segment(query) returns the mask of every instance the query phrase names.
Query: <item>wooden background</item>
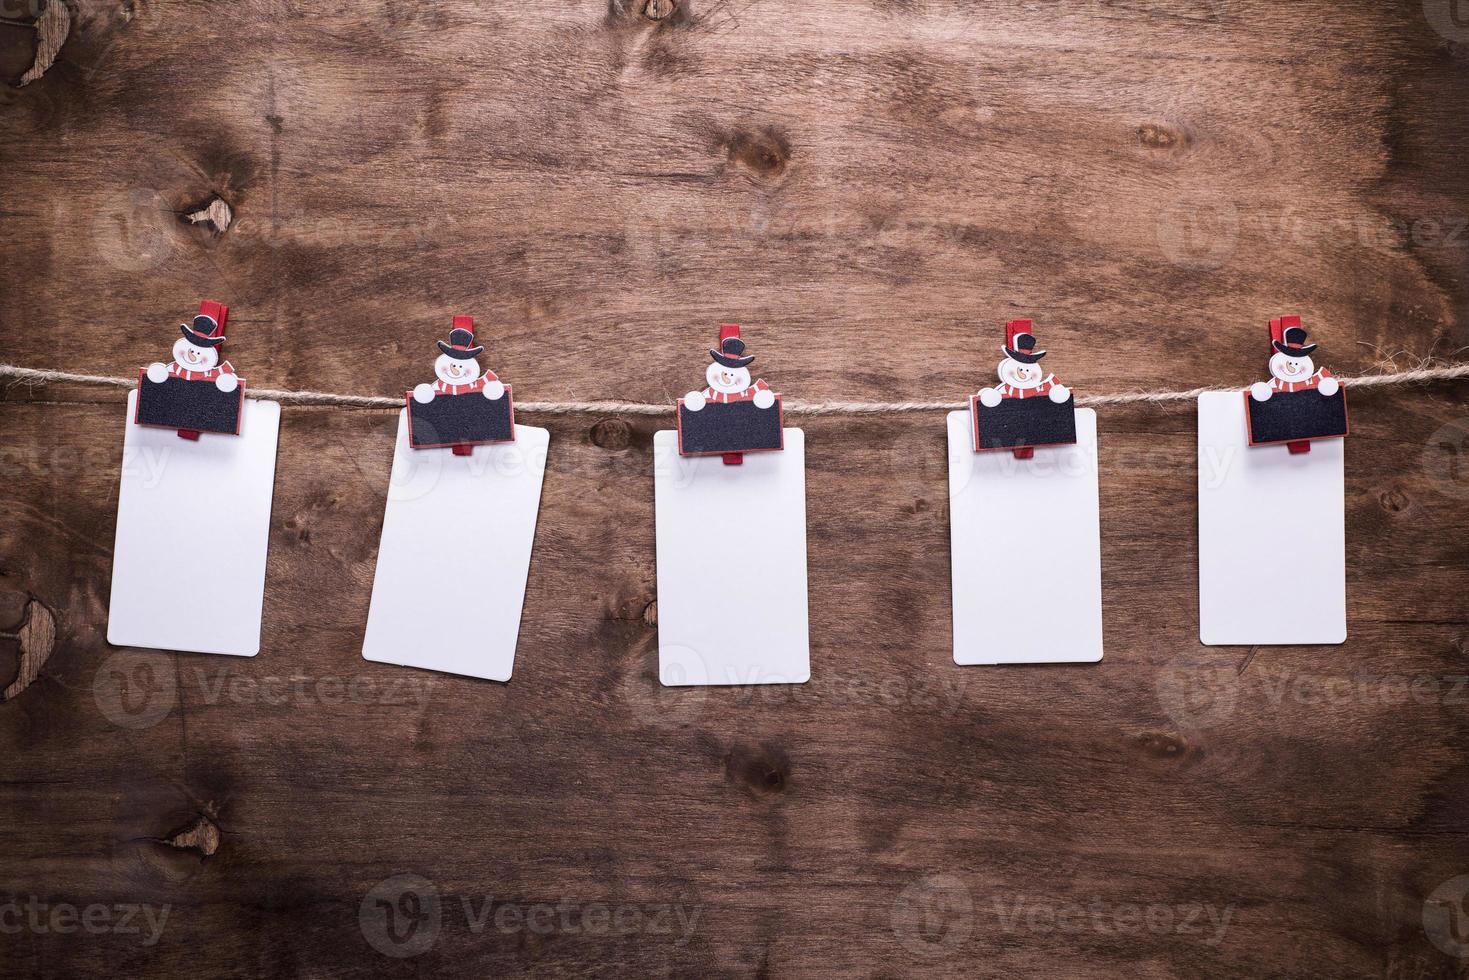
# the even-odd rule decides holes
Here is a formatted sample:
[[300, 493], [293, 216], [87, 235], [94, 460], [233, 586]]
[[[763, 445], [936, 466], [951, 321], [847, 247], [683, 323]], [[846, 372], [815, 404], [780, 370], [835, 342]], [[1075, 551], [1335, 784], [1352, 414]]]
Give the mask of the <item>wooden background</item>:
[[[1197, 643], [1194, 420], [1191, 408], [1105, 410], [1101, 416], [1106, 661], [1087, 667], [960, 669], [951, 663], [943, 421], [936, 416], [807, 420], [812, 682], [796, 689], [663, 690], [657, 685], [650, 420], [550, 418], [552, 449], [514, 679], [505, 686], [363, 663], [359, 654], [391, 454], [393, 412], [288, 408], [283, 416], [261, 655], [252, 661], [110, 649], [104, 641], [124, 394], [63, 386], [6, 389], [0, 415], [0, 796], [0, 971], [25, 975], [352, 976], [409, 974], [1279, 976], [1465, 976], [1468, 949], [1432, 923], [1447, 915], [1469, 943], [1469, 907], [1426, 900], [1469, 868], [1469, 385], [1354, 395], [1347, 484], [1350, 639], [1342, 648], [1206, 649]], [[231, 304], [230, 357], [254, 386], [394, 394], [422, 377], [453, 312], [476, 314], [492, 365], [526, 399], [670, 400], [699, 381], [717, 323], [741, 321], [770, 381], [791, 398], [963, 398], [990, 377], [1004, 320], [1034, 316], [1058, 374], [1079, 393], [1251, 382], [1264, 372], [1266, 320], [1300, 312], [1338, 375], [1377, 370], [1391, 354], [1455, 356], [1469, 343], [1469, 17], [1447, 1], [1091, 0], [1069, 4], [927, 0], [554, 0], [544, 3], [71, 0], [45, 16], [9, 0], [0, 39], [0, 362], [122, 376], [163, 355], [201, 296]], [[1016, 582], [1018, 608], [1043, 606], [1044, 582]], [[1289, 562], [1259, 601], [1289, 601]], [[37, 39], [65, 39], [42, 72]]]

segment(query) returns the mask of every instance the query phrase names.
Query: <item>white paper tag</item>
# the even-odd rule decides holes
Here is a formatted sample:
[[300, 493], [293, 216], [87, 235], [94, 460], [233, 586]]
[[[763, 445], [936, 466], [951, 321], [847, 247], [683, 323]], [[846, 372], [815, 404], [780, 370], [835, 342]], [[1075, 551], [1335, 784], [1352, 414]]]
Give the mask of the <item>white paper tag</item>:
[[783, 451], [746, 453], [741, 465], [725, 465], [721, 457], [679, 457], [676, 431], [658, 431], [654, 437], [658, 622], [660, 680], [666, 686], [694, 686], [805, 683], [810, 677], [803, 430], [787, 427]]
[[948, 415], [949, 472], [954, 659], [960, 665], [1093, 662], [1102, 660], [1103, 650], [1096, 413], [1090, 409], [1077, 409], [1075, 445], [1036, 448], [1032, 459], [1020, 460], [1008, 451], [975, 452], [970, 413], [958, 410]]
[[197, 441], [181, 439], [175, 430], [138, 425], [134, 421], [137, 390], [128, 395], [108, 623], [108, 642], [115, 645], [253, 657], [259, 652], [266, 564], [280, 416], [279, 403], [245, 398], [239, 435], [201, 434]]
[[455, 456], [450, 448], [414, 449], [409, 446], [406, 411], [400, 412], [394, 459], [363, 647], [366, 660], [502, 681], [511, 677], [535, 532], [549, 440], [549, 430], [515, 425], [515, 442], [476, 446], [469, 456]]
[[1340, 644], [1346, 639], [1344, 495], [1344, 439], [1313, 440], [1309, 453], [1291, 455], [1286, 445], [1248, 446], [1243, 393], [1201, 394], [1198, 404], [1198, 466], [1200, 639], [1206, 645]]

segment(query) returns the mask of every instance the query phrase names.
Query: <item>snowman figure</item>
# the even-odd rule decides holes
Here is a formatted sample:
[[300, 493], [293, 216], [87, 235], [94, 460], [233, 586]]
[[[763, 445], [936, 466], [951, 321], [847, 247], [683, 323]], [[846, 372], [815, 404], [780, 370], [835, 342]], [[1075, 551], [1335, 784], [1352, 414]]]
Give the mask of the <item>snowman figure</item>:
[[1271, 322], [1273, 353], [1268, 364], [1272, 379], [1268, 382], [1257, 382], [1250, 387], [1251, 398], [1259, 402], [1266, 402], [1276, 391], [1293, 392], [1314, 389], [1328, 397], [1336, 394], [1341, 386], [1328, 370], [1315, 368], [1311, 355], [1319, 345], [1305, 343], [1309, 333], [1300, 326], [1300, 316], [1287, 316]]
[[221, 361], [218, 348], [224, 343], [223, 323], [210, 314], [202, 312], [193, 318], [192, 327], [188, 324], [181, 324], [182, 337], [174, 343], [173, 360], [169, 365], [156, 361], [147, 367], [146, 376], [150, 382], [161, 384], [171, 377], [192, 381], [212, 381], [221, 392], [229, 393], [238, 389], [239, 379], [229, 361]]
[[497, 400], [504, 396], [505, 388], [492, 371], [482, 371], [476, 357], [484, 351], [483, 346], [474, 344], [473, 317], [456, 316], [447, 342], [438, 340], [437, 345], [441, 352], [435, 361], [434, 368], [437, 380], [432, 383], [419, 383], [413, 390], [414, 401], [425, 405], [439, 395], [457, 396], [476, 392], [491, 400]]
[[1065, 403], [1071, 395], [1070, 390], [1041, 368], [1038, 362], [1047, 354], [1045, 350], [1036, 350], [1036, 339], [1032, 332], [1032, 320], [1015, 320], [1007, 324], [1006, 343], [1001, 347], [1005, 357], [997, 366], [1000, 386], [982, 388], [979, 393], [980, 403], [986, 407], [996, 407], [1005, 399], [1022, 399], [1044, 395], [1057, 404]]
[[719, 404], [751, 400], [758, 409], [769, 409], [775, 404], [775, 395], [763, 379], [752, 382], [748, 366], [755, 359], [753, 355], [745, 355], [746, 346], [740, 338], [740, 326], [733, 324], [721, 325], [719, 350], [710, 349], [709, 353], [713, 361], [706, 370], [707, 387], [702, 391], [690, 391], [683, 398], [683, 406], [690, 411], [700, 411], [709, 403]]

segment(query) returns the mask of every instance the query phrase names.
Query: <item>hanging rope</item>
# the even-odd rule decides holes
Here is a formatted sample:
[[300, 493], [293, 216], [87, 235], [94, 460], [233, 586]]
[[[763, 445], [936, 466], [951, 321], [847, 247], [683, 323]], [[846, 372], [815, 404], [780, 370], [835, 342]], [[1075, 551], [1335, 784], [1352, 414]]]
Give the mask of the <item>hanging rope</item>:
[[[805, 416], [880, 415], [965, 410], [969, 402], [937, 401], [869, 402], [851, 401], [804, 402], [785, 398], [782, 405], [785, 412]], [[516, 402], [516, 412], [547, 415], [612, 415], [673, 416], [675, 405], [612, 401]], [[404, 406], [404, 398], [309, 391], [293, 391], [247, 387], [245, 396], [290, 405], [338, 406], [368, 408], [396, 408]], [[1442, 366], [1424, 366], [1408, 370], [1338, 379], [1353, 389], [1392, 387], [1469, 378], [1469, 362]], [[0, 379], [8, 379], [14, 384], [40, 385], [58, 383], [99, 387], [134, 388], [137, 378], [113, 377], [0, 365]], [[1180, 391], [1143, 391], [1077, 396], [1076, 403], [1079, 407], [1136, 404], [1153, 404], [1194, 401], [1203, 393], [1243, 391], [1242, 386], [1197, 388]]]

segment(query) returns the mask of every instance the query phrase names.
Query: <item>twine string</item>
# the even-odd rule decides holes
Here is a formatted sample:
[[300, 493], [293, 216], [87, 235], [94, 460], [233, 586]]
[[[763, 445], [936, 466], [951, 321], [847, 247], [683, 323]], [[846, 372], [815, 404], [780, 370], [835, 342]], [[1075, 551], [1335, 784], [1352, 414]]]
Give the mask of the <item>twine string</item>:
[[[782, 407], [788, 413], [806, 416], [848, 416], [902, 414], [963, 410], [969, 407], [968, 401], [912, 401], [890, 402], [830, 401], [808, 402], [784, 398]], [[516, 401], [516, 412], [546, 415], [610, 415], [673, 416], [676, 407], [672, 404], [608, 401]], [[404, 398], [311, 391], [292, 391], [247, 387], [245, 396], [289, 405], [370, 408], [402, 408]], [[1469, 378], [1469, 362], [1439, 366], [1420, 366], [1413, 369], [1338, 379], [1354, 389], [1392, 387]], [[133, 388], [137, 378], [101, 376], [0, 364], [0, 380], [8, 379], [12, 384], [42, 385], [54, 383], [102, 387]], [[1202, 387], [1179, 391], [1142, 391], [1081, 395], [1075, 399], [1080, 407], [1139, 404], [1159, 404], [1192, 401], [1206, 393], [1243, 391], [1238, 387]]]

